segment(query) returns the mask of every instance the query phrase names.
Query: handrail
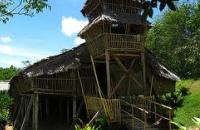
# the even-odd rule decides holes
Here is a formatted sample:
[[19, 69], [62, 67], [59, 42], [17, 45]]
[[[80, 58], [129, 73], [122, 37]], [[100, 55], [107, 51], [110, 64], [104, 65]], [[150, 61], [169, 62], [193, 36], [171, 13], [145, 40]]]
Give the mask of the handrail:
[[[105, 5], [110, 5], [115, 7], [119, 7], [118, 6], [122, 8], [135, 9], [139, 10], [143, 9], [139, 7], [134, 7], [129, 5], [125, 5], [121, 3], [117, 4], [118, 3], [113, 3], [102, 1], [104, 0], [99, 0], [99, 2], [97, 3], [98, 4], [93, 7], [96, 8], [98, 7], [96, 6], [102, 5], [100, 6]], [[92, 1], [88, 2], [84, 7], [83, 10], [84, 10], [89, 7], [92, 3], [94, 1]], [[88, 12], [87, 15], [91, 14], [94, 10], [93, 8], [90, 12], [89, 10], [89, 14]]]
[[100, 34], [93, 39], [89, 40], [88, 41], [88, 42], [92, 42], [99, 39], [100, 38], [104, 36], [121, 36], [133, 38], [137, 38], [139, 36], [141, 39], [145, 36], [141, 35], [137, 35], [127, 34], [122, 34], [108, 33], [102, 33]]
[[126, 111], [122, 109], [122, 112], [127, 114], [129, 116], [133, 118], [142, 122], [143, 123], [145, 122], [143, 121], [142, 120], [138, 118]]
[[161, 104], [159, 103], [148, 99], [142, 98], [142, 99], [152, 103], [153, 104], [155, 104], [164, 108], [171, 110], [172, 110], [174, 109], [170, 107], [163, 104]]
[[146, 113], [146, 114], [150, 113], [144, 109], [141, 108], [136, 106], [137, 105], [131, 104], [121, 99], [120, 101], [128, 105], [129, 106], [133, 107], [141, 111]]

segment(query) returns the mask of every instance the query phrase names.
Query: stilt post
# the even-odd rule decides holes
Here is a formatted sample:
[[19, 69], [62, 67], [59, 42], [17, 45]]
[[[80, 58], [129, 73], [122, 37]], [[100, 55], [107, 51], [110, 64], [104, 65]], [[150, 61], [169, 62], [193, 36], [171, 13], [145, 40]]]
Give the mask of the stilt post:
[[39, 126], [39, 94], [35, 93], [34, 95], [33, 108], [33, 130], [38, 130]]
[[109, 53], [106, 49], [105, 53], [106, 65], [106, 73], [107, 77], [106, 75], [107, 79], [107, 94], [108, 98], [111, 98], [111, 83], [110, 70], [110, 58]]

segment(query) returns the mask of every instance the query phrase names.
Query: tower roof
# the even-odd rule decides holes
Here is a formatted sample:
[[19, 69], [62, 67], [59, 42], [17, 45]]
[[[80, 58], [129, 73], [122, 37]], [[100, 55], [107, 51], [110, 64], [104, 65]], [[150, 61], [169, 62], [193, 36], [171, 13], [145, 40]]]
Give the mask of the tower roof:
[[123, 23], [130, 24], [141, 25], [145, 25], [150, 26], [151, 23], [148, 21], [143, 19], [141, 15], [139, 14], [119, 14], [108, 12], [99, 16], [91, 22], [80, 31], [79, 36], [86, 32], [88, 30], [94, 25], [103, 21], [105, 21], [111, 23]]

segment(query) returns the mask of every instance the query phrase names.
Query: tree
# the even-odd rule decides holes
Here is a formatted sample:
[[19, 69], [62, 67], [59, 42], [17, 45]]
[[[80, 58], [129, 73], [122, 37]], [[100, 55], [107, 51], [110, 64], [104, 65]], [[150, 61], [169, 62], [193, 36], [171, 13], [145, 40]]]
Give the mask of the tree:
[[18, 71], [19, 73], [19, 69], [15, 68], [17, 67], [11, 66], [8, 68], [0, 68], [0, 80], [10, 80], [13, 76], [17, 74]]
[[161, 61], [172, 69], [180, 76], [183, 78], [193, 77], [197, 77], [200, 76], [200, 26], [199, 24], [200, 20], [199, 15], [200, 17], [200, 1], [199, 3], [194, 5], [190, 4], [183, 4], [177, 11], [173, 12], [167, 11], [161, 18], [157, 20], [152, 29], [147, 33], [146, 42], [146, 47], [150, 49], [152, 52], [156, 54]]
[[48, 0], [0, 0], [0, 21], [4, 23], [6, 23], [9, 19], [15, 15], [21, 15], [30, 16], [34, 16], [34, 14], [42, 12], [44, 9], [49, 8], [51, 7], [48, 4]]
[[[34, 16], [34, 14], [38, 13], [43, 12], [44, 9], [49, 8], [50, 10], [50, 7], [48, 3], [48, 0], [0, 0], [0, 21], [4, 23], [8, 22], [10, 18], [16, 15]], [[167, 5], [171, 10], [176, 10], [176, 5], [175, 7], [174, 1], [179, 1], [177, 0], [144, 0], [146, 1], [142, 1], [142, 8], [144, 9], [143, 14], [144, 18], [151, 17], [153, 16], [153, 8], [157, 8], [159, 3], [160, 3], [159, 9], [162, 11]], [[139, 2], [141, 2], [141, 0], [136, 0]]]

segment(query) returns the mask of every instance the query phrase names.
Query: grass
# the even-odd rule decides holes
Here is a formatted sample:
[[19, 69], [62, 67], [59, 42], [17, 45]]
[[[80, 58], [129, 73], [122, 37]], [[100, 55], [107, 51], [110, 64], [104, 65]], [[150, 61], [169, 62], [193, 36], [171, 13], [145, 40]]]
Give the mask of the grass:
[[175, 116], [174, 121], [188, 127], [188, 126], [192, 126], [196, 125], [192, 122], [192, 118], [195, 117], [200, 117], [200, 80], [194, 80], [190, 79], [192, 80], [184, 80], [177, 83], [177, 87], [179, 90], [182, 86], [183, 87], [189, 88], [190, 94], [184, 98], [183, 106], [179, 108], [175, 111]]

